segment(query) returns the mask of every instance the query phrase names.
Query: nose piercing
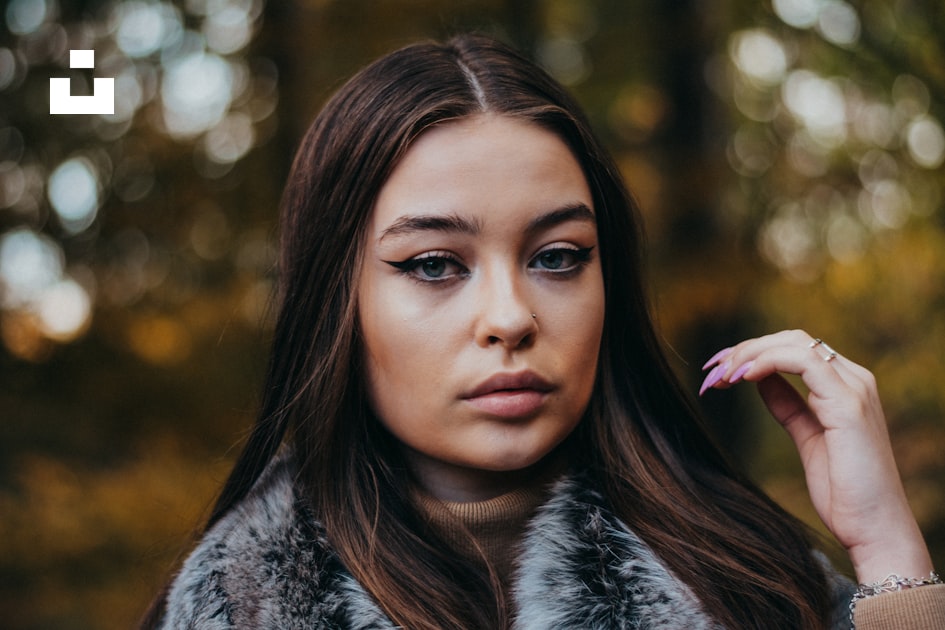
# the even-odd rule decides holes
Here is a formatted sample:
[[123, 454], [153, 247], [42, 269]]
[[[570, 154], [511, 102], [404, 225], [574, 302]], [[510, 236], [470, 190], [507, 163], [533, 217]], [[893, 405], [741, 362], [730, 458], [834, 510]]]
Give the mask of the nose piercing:
[[538, 316], [534, 313], [531, 313], [531, 317], [534, 319], [538, 318], [536, 317]]

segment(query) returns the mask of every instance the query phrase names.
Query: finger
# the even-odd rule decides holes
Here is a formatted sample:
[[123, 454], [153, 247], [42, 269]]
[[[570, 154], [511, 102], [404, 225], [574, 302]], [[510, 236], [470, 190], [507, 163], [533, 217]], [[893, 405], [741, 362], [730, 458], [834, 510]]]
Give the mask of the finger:
[[714, 368], [707, 377], [708, 387], [725, 387], [743, 380], [756, 382], [777, 372], [800, 376], [806, 387], [818, 396], [828, 397], [850, 387], [850, 381], [858, 380], [851, 373], [843, 370], [823, 360], [804, 345], [782, 345], [756, 344], [737, 348], [726, 362]]
[[812, 339], [808, 334], [800, 330], [783, 331], [743, 341], [736, 345], [721, 350], [711, 357], [703, 367], [703, 371], [718, 365], [726, 361], [736, 363], [746, 355], [752, 352], [759, 352], [773, 347], [794, 345], [809, 343]]
[[[707, 362], [705, 368], [711, 368], [701, 391], [711, 387], [724, 388], [743, 379], [754, 380], [764, 375], [752, 366], [760, 355], [782, 349], [790, 353], [797, 359], [807, 359], [806, 364], [814, 368], [814, 374], [825, 374], [824, 366], [817, 367], [818, 362], [829, 364], [847, 385], [861, 393], [867, 393], [871, 388], [875, 389], [875, 381], [869, 371], [843, 356], [836, 353], [833, 349], [822, 342], [818, 342], [803, 330], [790, 330], [748, 340], [719, 352]], [[795, 366], [795, 368], [781, 370], [802, 375], [803, 368]], [[797, 349], [805, 351], [798, 354]]]
[[823, 432], [823, 428], [820, 422], [812, 412], [803, 398], [791, 384], [779, 374], [772, 374], [758, 381], [757, 386], [761, 398], [771, 414], [784, 428], [799, 449], [810, 438]]
[[839, 369], [828, 362], [812, 358], [808, 348], [785, 348], [772, 348], [763, 352], [756, 357], [751, 367], [744, 375], [744, 380], [759, 382], [775, 374], [782, 373], [799, 375], [808, 391], [806, 407], [811, 413], [810, 421], [816, 421], [826, 430], [862, 426], [864, 421], [870, 424], [884, 422], [874, 380], [870, 373], [870, 383], [863, 382], [850, 373], [842, 374], [843, 368]]

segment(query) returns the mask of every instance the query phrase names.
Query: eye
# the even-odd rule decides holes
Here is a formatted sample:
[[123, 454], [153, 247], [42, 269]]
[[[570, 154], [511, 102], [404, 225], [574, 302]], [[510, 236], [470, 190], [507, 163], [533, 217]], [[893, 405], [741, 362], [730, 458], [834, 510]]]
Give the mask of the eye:
[[594, 247], [579, 248], [560, 246], [553, 246], [538, 253], [528, 265], [533, 268], [554, 273], [565, 273], [579, 270], [585, 264], [590, 260], [590, 254]]
[[467, 273], [466, 269], [456, 260], [452, 256], [445, 253], [434, 252], [425, 254], [401, 261], [384, 261], [412, 279], [422, 282], [440, 282]]
[[419, 264], [414, 268], [424, 276], [430, 278], [440, 278], [447, 272], [450, 262], [443, 258], [428, 258], [419, 261]]
[[542, 252], [537, 258], [537, 262], [544, 268], [552, 270], [557, 270], [570, 265], [570, 259], [574, 257], [571, 252], [561, 249], [555, 249]]

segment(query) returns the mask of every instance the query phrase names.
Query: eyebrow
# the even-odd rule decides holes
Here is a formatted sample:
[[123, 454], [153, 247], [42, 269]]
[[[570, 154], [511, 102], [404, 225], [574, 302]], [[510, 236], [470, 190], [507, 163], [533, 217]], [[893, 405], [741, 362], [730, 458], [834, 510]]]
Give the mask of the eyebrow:
[[454, 214], [449, 215], [420, 215], [400, 217], [382, 232], [378, 240], [382, 240], [387, 237], [424, 231], [455, 232], [476, 235], [480, 230], [479, 223]]
[[[400, 217], [382, 232], [378, 240], [380, 241], [388, 237], [408, 234], [425, 231], [450, 232], [475, 235], [482, 231], [479, 222], [454, 214], [449, 215], [420, 215]], [[582, 203], [574, 203], [545, 213], [531, 220], [526, 228], [525, 233], [531, 235], [549, 228], [569, 221], [596, 222], [594, 213], [588, 206]]]
[[557, 225], [571, 221], [577, 221], [588, 222], [596, 224], [596, 218], [592, 210], [586, 205], [582, 203], [574, 203], [543, 214], [535, 218], [531, 221], [526, 229], [526, 234], [530, 236], [538, 232], [548, 229]]

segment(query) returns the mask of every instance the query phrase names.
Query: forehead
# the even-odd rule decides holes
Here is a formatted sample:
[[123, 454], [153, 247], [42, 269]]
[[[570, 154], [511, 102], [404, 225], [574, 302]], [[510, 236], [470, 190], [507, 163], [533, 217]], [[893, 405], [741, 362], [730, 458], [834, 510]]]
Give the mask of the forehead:
[[483, 114], [437, 125], [423, 133], [408, 150], [383, 186], [376, 202], [372, 222], [378, 228], [411, 214], [462, 214], [476, 221], [486, 221], [498, 211], [500, 215], [528, 210], [545, 211], [551, 208], [580, 204], [593, 208], [590, 191], [581, 166], [567, 145], [554, 133], [534, 123], [506, 116]]

